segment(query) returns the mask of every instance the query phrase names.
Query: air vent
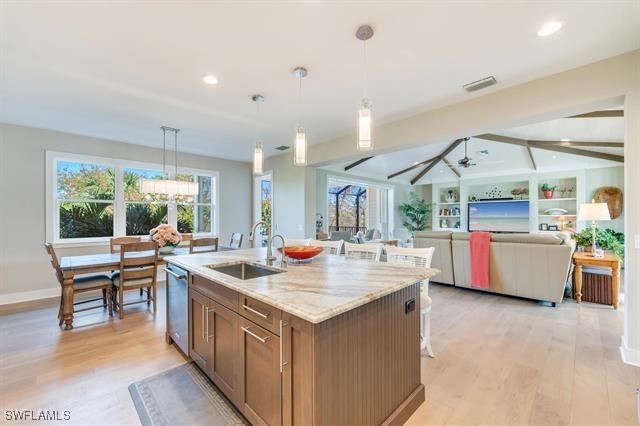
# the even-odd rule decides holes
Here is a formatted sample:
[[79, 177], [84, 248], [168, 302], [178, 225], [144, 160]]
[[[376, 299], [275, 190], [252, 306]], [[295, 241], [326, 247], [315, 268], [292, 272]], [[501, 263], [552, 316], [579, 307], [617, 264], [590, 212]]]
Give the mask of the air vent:
[[495, 77], [491, 76], [486, 78], [466, 84], [463, 87], [466, 91], [471, 92], [479, 90], [489, 86], [491, 86], [497, 83]]
[[277, 147], [274, 149], [281, 151], [285, 151], [291, 148], [288, 146], [282, 145]]

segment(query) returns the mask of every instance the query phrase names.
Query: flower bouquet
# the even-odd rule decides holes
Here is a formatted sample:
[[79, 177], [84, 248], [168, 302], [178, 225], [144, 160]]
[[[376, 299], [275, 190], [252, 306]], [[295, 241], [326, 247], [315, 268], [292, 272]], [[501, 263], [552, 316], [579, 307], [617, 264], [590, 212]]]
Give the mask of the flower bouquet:
[[181, 234], [172, 226], [168, 224], [162, 224], [150, 230], [150, 236], [152, 241], [156, 242], [159, 248], [159, 253], [171, 253], [175, 248], [182, 240]]

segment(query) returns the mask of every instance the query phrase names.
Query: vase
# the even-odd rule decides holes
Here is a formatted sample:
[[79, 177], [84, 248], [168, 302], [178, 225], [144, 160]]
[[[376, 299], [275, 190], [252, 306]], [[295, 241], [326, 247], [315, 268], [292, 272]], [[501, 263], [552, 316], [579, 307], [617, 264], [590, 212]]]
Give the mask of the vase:
[[552, 199], [554, 194], [554, 191], [552, 190], [545, 190], [547, 191], [543, 191], [543, 192], [545, 199]]
[[449, 191], [445, 196], [445, 200], [447, 203], [451, 203], [456, 202], [456, 194], [451, 191]]
[[169, 254], [174, 252], [175, 248], [175, 246], [166, 245], [166, 246], [159, 248], [158, 251], [161, 254]]

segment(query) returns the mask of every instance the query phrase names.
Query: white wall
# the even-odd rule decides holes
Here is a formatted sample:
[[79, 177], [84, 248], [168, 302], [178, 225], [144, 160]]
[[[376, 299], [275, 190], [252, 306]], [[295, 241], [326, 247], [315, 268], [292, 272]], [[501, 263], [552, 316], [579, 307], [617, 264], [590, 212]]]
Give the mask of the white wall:
[[[0, 124], [0, 247], [0, 303], [29, 298], [59, 294], [58, 285], [43, 246], [46, 240], [45, 229], [45, 151], [48, 150], [162, 164], [162, 150], [108, 140], [81, 136], [47, 130], [4, 124]], [[228, 242], [233, 231], [248, 234], [251, 216], [251, 169], [249, 163], [223, 160], [211, 157], [180, 154], [179, 159], [181, 166], [220, 172], [220, 233], [222, 242]], [[60, 256], [108, 251], [108, 245], [56, 249]]]

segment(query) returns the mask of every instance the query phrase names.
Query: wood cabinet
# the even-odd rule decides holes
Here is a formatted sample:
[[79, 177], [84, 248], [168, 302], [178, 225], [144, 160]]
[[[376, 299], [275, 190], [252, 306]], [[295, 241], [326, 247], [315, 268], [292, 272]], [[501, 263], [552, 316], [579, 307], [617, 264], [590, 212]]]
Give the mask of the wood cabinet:
[[241, 341], [241, 367], [243, 380], [241, 410], [253, 425], [281, 425], [281, 376], [280, 363], [281, 355], [280, 338], [274, 334], [242, 317], [240, 321]]
[[419, 296], [418, 283], [318, 324], [314, 324], [216, 283], [197, 276], [190, 280], [189, 297], [189, 355], [253, 425], [402, 424], [424, 399], [424, 387], [420, 382], [419, 310], [407, 308], [414, 305]]

